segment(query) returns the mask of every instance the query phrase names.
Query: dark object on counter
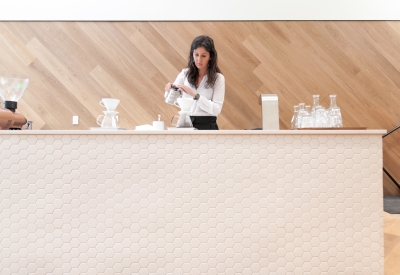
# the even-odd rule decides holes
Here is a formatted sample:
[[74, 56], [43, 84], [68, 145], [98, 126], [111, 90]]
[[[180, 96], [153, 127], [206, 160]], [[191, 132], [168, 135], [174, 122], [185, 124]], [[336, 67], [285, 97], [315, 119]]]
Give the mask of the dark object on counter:
[[391, 214], [400, 214], [400, 197], [392, 196], [384, 196], [383, 199], [384, 207], [384, 211]]
[[10, 110], [10, 111], [15, 112], [15, 111], [17, 108], [17, 102], [13, 101], [4, 101], [4, 108]]
[[219, 130], [216, 120], [217, 120], [217, 117], [215, 116], [190, 116], [194, 128], [195, 128], [199, 130]]

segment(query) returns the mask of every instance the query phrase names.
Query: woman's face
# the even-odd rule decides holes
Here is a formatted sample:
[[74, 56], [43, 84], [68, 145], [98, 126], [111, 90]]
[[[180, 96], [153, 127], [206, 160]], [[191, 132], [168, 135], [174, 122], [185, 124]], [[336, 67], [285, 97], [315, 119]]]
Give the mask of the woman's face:
[[205, 69], [207, 69], [209, 60], [210, 60], [210, 54], [203, 46], [196, 48], [193, 52], [193, 56], [196, 67], [200, 70]]

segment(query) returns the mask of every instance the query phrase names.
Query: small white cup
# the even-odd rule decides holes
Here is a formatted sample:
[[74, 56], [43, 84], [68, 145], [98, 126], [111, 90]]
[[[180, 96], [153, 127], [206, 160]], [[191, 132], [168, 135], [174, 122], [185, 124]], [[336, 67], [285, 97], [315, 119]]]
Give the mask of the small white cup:
[[101, 99], [100, 104], [101, 106], [106, 108], [108, 112], [109, 111], [115, 111], [120, 101], [119, 99], [109, 98], [102, 98], [102, 101]]
[[153, 121], [153, 128], [156, 130], [160, 130], [160, 131], [164, 130], [164, 121]]

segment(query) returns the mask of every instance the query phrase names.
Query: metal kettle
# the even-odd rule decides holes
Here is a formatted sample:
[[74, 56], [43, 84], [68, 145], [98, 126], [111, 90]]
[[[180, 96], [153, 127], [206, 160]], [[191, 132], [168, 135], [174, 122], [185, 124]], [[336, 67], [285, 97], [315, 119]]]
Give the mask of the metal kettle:
[[177, 87], [173, 85], [167, 94], [166, 99], [165, 97], [165, 102], [169, 104], [174, 105], [178, 98], [182, 97], [182, 91]]

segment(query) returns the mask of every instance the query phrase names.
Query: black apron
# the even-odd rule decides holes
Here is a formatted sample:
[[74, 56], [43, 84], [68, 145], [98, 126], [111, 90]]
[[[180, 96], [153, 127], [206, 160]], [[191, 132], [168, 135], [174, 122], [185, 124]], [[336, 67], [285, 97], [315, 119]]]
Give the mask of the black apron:
[[[199, 130], [219, 130], [216, 120], [217, 120], [217, 117], [215, 116], [190, 116], [194, 128], [195, 128]], [[213, 88], [213, 93], [211, 98], [211, 102], [213, 100], [214, 90]]]
[[217, 117], [215, 116], [190, 116], [194, 128], [195, 128], [199, 130], [219, 130], [216, 120], [217, 120]]

